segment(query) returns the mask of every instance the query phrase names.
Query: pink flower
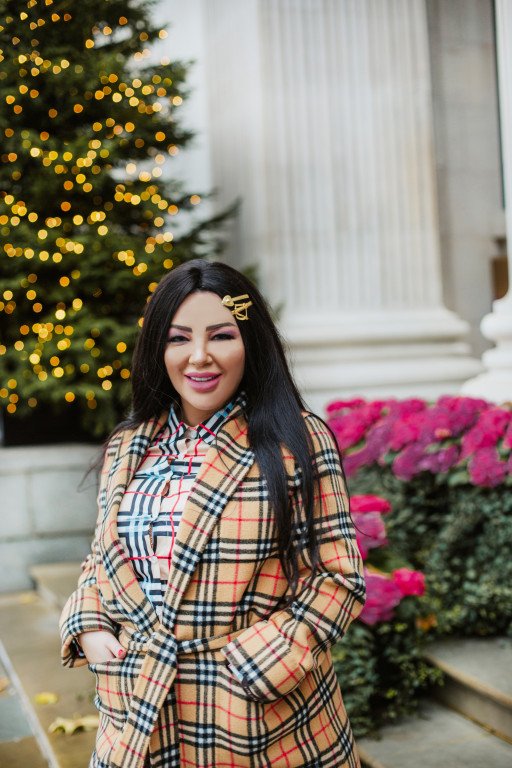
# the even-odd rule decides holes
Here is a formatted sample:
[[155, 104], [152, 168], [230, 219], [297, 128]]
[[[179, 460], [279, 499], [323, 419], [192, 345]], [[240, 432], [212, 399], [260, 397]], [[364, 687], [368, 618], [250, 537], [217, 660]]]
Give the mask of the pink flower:
[[328, 404], [325, 409], [327, 414], [331, 414], [344, 409], [352, 409], [356, 408], [365, 403], [365, 400], [360, 398], [352, 398], [354, 399], [343, 400], [339, 400], [333, 401]]
[[371, 403], [363, 403], [363, 405], [344, 414], [339, 414], [332, 417], [329, 421], [329, 425], [335, 434], [340, 450], [346, 449], [359, 443], [365, 436], [368, 429], [381, 415], [382, 407], [381, 402], [373, 402]]
[[404, 446], [409, 443], [417, 440], [420, 434], [421, 424], [421, 420], [416, 412], [399, 420], [397, 420], [393, 426], [390, 437], [389, 448], [394, 451], [398, 451]]
[[410, 414], [425, 410], [429, 406], [425, 400], [418, 398], [408, 398], [400, 401], [396, 401], [396, 409], [400, 416], [406, 416]]
[[384, 514], [389, 512], [391, 509], [391, 505], [389, 501], [379, 496], [373, 495], [352, 495], [350, 502], [350, 508], [352, 512], [379, 512]]
[[427, 470], [434, 474], [446, 472], [457, 463], [459, 456], [459, 448], [455, 445], [450, 445], [447, 447], [439, 450], [426, 453], [423, 458], [419, 461], [419, 466], [420, 470]]
[[512, 448], [512, 423], [510, 423], [507, 428], [503, 438], [503, 446], [508, 449]]
[[483, 448], [489, 448], [495, 446], [497, 442], [506, 432], [507, 428], [512, 420], [512, 413], [504, 409], [498, 407], [494, 407], [482, 413], [476, 424], [466, 433], [462, 439], [462, 443], [461, 458], [465, 458], [470, 455]]
[[421, 470], [419, 465], [421, 460], [424, 456], [424, 447], [417, 443], [413, 443], [402, 450], [395, 458], [392, 464], [393, 473], [399, 478], [403, 480], [409, 480]]
[[461, 413], [476, 414], [489, 407], [490, 403], [487, 401], [482, 399], [463, 396], [458, 396], [446, 395], [438, 398], [437, 405], [441, 406], [452, 412]]
[[488, 487], [494, 487], [500, 484], [504, 479], [508, 472], [508, 467], [506, 462], [500, 460], [498, 453], [495, 447], [483, 447], [476, 451], [469, 461], [468, 469], [470, 480], [473, 484]]
[[411, 570], [407, 568], [403, 568], [393, 571], [392, 576], [395, 585], [400, 589], [402, 596], [407, 596], [411, 595], [420, 596], [424, 595], [425, 591], [425, 577], [423, 572]]
[[342, 417], [338, 417], [329, 421], [329, 425], [332, 429], [335, 435], [339, 447], [342, 451], [360, 442], [365, 435], [367, 428], [367, 424], [360, 416], [357, 410]]
[[360, 467], [370, 465], [375, 461], [375, 458], [367, 443], [362, 449], [345, 455], [343, 459], [343, 464], [347, 477], [350, 477], [356, 473]]
[[399, 603], [402, 598], [402, 594], [399, 588], [390, 577], [383, 575], [372, 573], [366, 569], [364, 570], [367, 590], [367, 597], [365, 605], [359, 617], [365, 623], [369, 625], [373, 625], [380, 621], [389, 621], [393, 616], [393, 610]]
[[387, 545], [386, 531], [384, 522], [379, 512], [354, 512], [352, 516], [356, 532], [356, 539], [363, 559], [367, 558], [368, 550]]

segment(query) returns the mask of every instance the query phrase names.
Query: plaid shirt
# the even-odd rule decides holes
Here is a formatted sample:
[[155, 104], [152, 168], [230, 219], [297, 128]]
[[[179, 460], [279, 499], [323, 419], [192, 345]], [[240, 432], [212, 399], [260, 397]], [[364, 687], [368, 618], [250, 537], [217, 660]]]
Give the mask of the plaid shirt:
[[242, 391], [203, 423], [191, 427], [180, 419], [173, 405], [170, 409], [168, 419], [150, 445], [129, 486], [123, 496], [118, 514], [117, 523], [120, 540], [133, 564], [133, 569], [144, 592], [155, 607], [160, 618], [171, 563], [176, 531], [191, 488], [208, 449], [215, 441], [217, 432], [237, 405], [246, 406], [246, 394]]

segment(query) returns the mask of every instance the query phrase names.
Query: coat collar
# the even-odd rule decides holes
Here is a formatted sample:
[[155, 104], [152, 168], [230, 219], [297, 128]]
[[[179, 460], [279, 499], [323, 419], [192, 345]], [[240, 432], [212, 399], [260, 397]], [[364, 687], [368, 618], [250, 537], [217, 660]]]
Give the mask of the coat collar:
[[[216, 523], [237, 486], [242, 480], [254, 461], [254, 453], [248, 443], [248, 427], [244, 411], [244, 400], [237, 402], [227, 419], [217, 432], [217, 439], [208, 449], [195, 480], [182, 513], [176, 534], [170, 571], [162, 614], [162, 623], [168, 630], [172, 631], [179, 606]], [[119, 538], [117, 527], [117, 516], [122, 497], [149, 446], [168, 418], [168, 412], [164, 412], [157, 418], [143, 423], [135, 429], [121, 434], [117, 453], [106, 481], [106, 507], [99, 539], [101, 557], [115, 597], [124, 613], [128, 615], [136, 626], [143, 631], [157, 628], [159, 621], [155, 610], [138, 583], [130, 561]]]
[[207, 419], [192, 427], [186, 424], [181, 418], [179, 411], [174, 404], [171, 406], [166, 424], [164, 428], [164, 434], [167, 433], [168, 437], [166, 441], [171, 448], [176, 448], [178, 441], [182, 439], [187, 431], [192, 432], [194, 436], [201, 439], [203, 446], [213, 444], [216, 438], [216, 434], [221, 427], [228, 418], [235, 407], [238, 405], [245, 409], [247, 402], [247, 398], [245, 393], [242, 389], [238, 394], [231, 399], [225, 406], [219, 409]]

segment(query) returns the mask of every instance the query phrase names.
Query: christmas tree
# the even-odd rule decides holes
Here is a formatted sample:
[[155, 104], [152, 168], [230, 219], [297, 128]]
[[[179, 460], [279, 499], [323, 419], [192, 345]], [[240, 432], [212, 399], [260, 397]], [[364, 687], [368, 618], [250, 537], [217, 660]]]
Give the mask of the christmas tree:
[[2, 139], [0, 178], [0, 407], [17, 416], [49, 408], [57, 414], [64, 408], [74, 408], [93, 435], [104, 435], [126, 411], [130, 389], [130, 360], [144, 302], [165, 272], [186, 259], [218, 253], [221, 245], [219, 226], [223, 217], [202, 221], [190, 213], [201, 201], [200, 195], [185, 192], [179, 183], [169, 180], [173, 157], [193, 136], [181, 127], [176, 112], [185, 97], [186, 65], [165, 59], [153, 64], [149, 45], [168, 34], [151, 23], [152, 0], [27, 0], [0, 0], [0, 135]]

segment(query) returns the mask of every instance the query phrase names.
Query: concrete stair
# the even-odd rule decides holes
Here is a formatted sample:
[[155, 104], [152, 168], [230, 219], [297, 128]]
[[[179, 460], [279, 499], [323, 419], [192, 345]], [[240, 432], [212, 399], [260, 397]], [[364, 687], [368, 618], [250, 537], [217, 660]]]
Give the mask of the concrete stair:
[[[0, 596], [0, 675], [10, 679], [10, 688], [0, 693], [0, 767], [5, 768], [87, 768], [95, 737], [94, 732], [80, 732], [70, 735], [48, 733], [48, 726], [58, 717], [70, 718], [96, 713], [92, 704], [93, 680], [86, 667], [74, 670], [64, 669], [59, 660], [58, 616], [67, 598], [75, 587], [80, 570], [79, 563], [58, 563], [34, 568], [30, 571], [37, 591]], [[445, 672], [446, 685], [439, 689], [435, 700], [423, 701], [418, 717], [405, 719], [396, 725], [384, 728], [377, 738], [361, 738], [358, 743], [364, 768], [512, 768], [512, 639], [486, 639], [452, 640], [431, 644], [426, 657]], [[43, 691], [56, 693], [59, 700], [54, 704], [37, 704], [33, 697]]]
[[449, 709], [432, 702], [425, 702], [420, 709], [419, 717], [408, 718], [395, 725], [382, 729], [381, 740], [366, 738], [357, 741], [363, 763], [368, 768], [510, 768], [512, 764], [512, 745], [496, 737], [468, 719]]
[[439, 689], [436, 695], [439, 701], [454, 710], [477, 722], [500, 737], [512, 743], [512, 638], [470, 638], [472, 639], [448, 640], [431, 645], [426, 655], [427, 659], [445, 673], [445, 685]]
[[[54, 571], [49, 567], [38, 572], [42, 580], [36, 584], [44, 597], [33, 591], [0, 596], [0, 661], [11, 684], [8, 690], [0, 694], [0, 716], [7, 729], [3, 734], [0, 726], [0, 767], [5, 768], [38, 768], [46, 765], [52, 768], [87, 768], [93, 748], [95, 732], [77, 731], [70, 736], [60, 732], [50, 734], [47, 729], [56, 718], [74, 718], [97, 713], [92, 703], [94, 691], [93, 677], [86, 667], [66, 669], [60, 665], [58, 626], [60, 606], [76, 585], [79, 566], [75, 565], [67, 569], [59, 564]], [[56, 703], [37, 703], [36, 695], [43, 692], [51, 692], [58, 696]], [[55, 584], [55, 592], [50, 591], [50, 584]]]
[[77, 581], [81, 571], [80, 564], [71, 562], [63, 562], [33, 566], [29, 572], [34, 582], [37, 593], [44, 601], [58, 609], [59, 613], [62, 609], [67, 599], [76, 587]]
[[431, 644], [424, 656], [445, 673], [445, 685], [435, 690], [435, 700], [425, 701], [417, 718], [410, 718], [382, 730], [379, 738], [364, 738], [358, 742], [363, 762], [367, 768], [495, 768], [512, 768], [512, 640], [505, 638], [482, 638], [478, 639], [449, 639]]

